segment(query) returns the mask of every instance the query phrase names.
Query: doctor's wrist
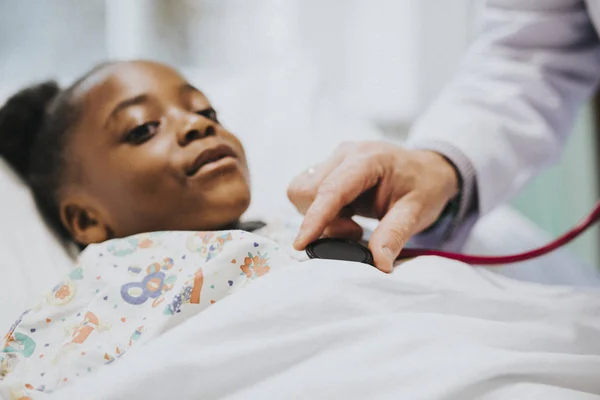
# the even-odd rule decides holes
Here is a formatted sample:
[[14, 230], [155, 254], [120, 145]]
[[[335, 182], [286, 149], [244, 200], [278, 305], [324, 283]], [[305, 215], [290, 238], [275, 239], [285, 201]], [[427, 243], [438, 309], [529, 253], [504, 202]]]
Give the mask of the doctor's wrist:
[[450, 180], [453, 190], [451, 195], [444, 208], [435, 222], [422, 233], [428, 233], [432, 231], [444, 231], [448, 230], [450, 226], [454, 225], [455, 220], [459, 214], [462, 195], [463, 180], [457, 167], [450, 159], [443, 154], [436, 152], [436, 154], [443, 158], [447, 164], [451, 169], [451, 176]]
[[477, 189], [476, 174], [474, 166], [462, 152], [451, 145], [438, 144], [437, 149], [451, 164], [456, 171], [459, 181], [459, 190], [457, 196], [451, 199], [444, 212], [439, 219], [438, 229], [443, 233], [443, 240], [450, 240], [467, 219], [471, 215], [477, 212], [478, 205], [477, 198]]

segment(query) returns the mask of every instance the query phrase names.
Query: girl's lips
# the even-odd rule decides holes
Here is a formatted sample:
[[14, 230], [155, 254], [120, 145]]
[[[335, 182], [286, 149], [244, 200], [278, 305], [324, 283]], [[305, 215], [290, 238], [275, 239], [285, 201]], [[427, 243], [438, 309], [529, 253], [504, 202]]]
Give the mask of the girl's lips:
[[239, 164], [238, 158], [233, 148], [225, 144], [221, 144], [213, 147], [204, 149], [189, 167], [187, 168], [186, 173], [188, 177], [194, 176], [200, 173], [211, 171], [235, 164]]
[[216, 172], [222, 172], [227, 169], [234, 167], [237, 168], [240, 166], [239, 159], [235, 157], [230, 156], [226, 156], [215, 161], [210, 162], [203, 165], [192, 175], [189, 177], [196, 177], [205, 176], [211, 173]]

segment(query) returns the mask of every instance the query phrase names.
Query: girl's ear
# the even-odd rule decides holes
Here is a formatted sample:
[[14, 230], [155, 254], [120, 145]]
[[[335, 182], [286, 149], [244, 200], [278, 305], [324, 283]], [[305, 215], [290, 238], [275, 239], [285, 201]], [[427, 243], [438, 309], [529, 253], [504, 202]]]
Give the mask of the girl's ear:
[[111, 229], [106, 220], [98, 210], [91, 206], [91, 202], [87, 201], [83, 198], [72, 197], [60, 203], [60, 215], [61, 221], [76, 242], [85, 245], [102, 242], [112, 238]]

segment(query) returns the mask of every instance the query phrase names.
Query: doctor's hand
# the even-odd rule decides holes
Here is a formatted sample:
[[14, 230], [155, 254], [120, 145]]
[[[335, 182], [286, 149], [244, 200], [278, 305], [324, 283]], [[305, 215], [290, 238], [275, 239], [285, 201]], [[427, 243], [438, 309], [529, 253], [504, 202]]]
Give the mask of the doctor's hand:
[[288, 187], [288, 197], [299, 211], [305, 216], [294, 245], [297, 250], [301, 250], [324, 234], [328, 236], [360, 239], [363, 230], [349, 217], [356, 215], [379, 219], [380, 223], [370, 238], [369, 245], [377, 268], [385, 272], [391, 272], [395, 260], [410, 237], [429, 227], [436, 221], [448, 202], [458, 194], [459, 187], [457, 174], [451, 163], [437, 152], [420, 150], [407, 150], [385, 142], [361, 142], [341, 144], [328, 160], [297, 176]]

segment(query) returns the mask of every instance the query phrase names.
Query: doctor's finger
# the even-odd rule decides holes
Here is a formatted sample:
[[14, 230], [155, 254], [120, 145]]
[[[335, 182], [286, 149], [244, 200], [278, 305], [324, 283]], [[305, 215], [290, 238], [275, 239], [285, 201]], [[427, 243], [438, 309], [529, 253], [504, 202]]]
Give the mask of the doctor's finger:
[[355, 160], [347, 158], [323, 180], [318, 189], [314, 200], [306, 212], [299, 234], [294, 243], [294, 247], [300, 250], [305, 248], [309, 243], [318, 238], [332, 221], [336, 219], [342, 209], [353, 201], [362, 193], [376, 185], [382, 173], [376, 160], [370, 159]]
[[369, 243], [369, 248], [372, 253], [376, 267], [384, 272], [391, 272], [395, 261], [402, 249], [411, 237], [418, 231], [420, 224], [420, 218], [423, 208], [421, 201], [414, 195], [408, 194], [396, 202], [385, 215], [371, 236]]
[[295, 177], [288, 187], [287, 192], [288, 198], [299, 211], [304, 214], [310, 206], [314, 200], [320, 185], [323, 181], [345, 158], [345, 154], [341, 149], [337, 151], [323, 163], [317, 164]]
[[340, 218], [335, 220], [326, 228], [324, 232], [324, 236], [358, 241], [362, 238], [363, 234], [363, 229], [360, 225], [350, 218]]

